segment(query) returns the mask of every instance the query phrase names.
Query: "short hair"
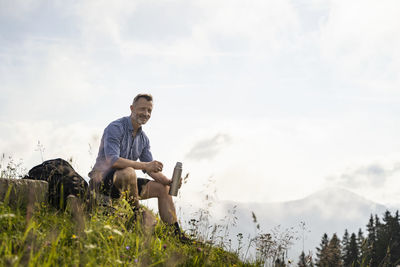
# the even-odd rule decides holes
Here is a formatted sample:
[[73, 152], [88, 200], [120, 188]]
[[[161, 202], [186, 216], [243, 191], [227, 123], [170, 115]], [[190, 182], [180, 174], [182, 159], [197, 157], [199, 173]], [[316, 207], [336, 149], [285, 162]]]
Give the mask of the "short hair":
[[131, 104], [135, 104], [140, 98], [144, 98], [148, 101], [153, 101], [153, 98], [151, 94], [139, 94], [133, 99], [133, 103]]

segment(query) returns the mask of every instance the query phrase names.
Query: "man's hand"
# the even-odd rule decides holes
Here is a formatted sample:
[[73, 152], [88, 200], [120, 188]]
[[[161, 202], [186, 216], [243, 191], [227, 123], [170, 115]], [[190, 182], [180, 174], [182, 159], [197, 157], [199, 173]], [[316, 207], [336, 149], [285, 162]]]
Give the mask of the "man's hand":
[[161, 162], [157, 161], [153, 161], [146, 163], [144, 170], [148, 173], [154, 173], [161, 172], [163, 168], [163, 164]]

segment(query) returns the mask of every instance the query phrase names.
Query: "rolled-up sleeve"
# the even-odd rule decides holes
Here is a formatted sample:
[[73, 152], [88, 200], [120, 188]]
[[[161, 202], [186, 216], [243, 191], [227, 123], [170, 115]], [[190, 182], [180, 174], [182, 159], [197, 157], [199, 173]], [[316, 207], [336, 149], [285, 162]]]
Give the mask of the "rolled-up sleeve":
[[120, 146], [123, 134], [123, 129], [119, 125], [113, 124], [111, 124], [105, 129], [104, 134], [104, 152], [106, 160], [111, 167], [116, 161], [117, 161], [120, 156], [120, 150], [121, 150]]
[[139, 161], [145, 162], [149, 162], [153, 161], [153, 157], [151, 152], [150, 149], [150, 145], [148, 141], [144, 148], [139, 158], [141, 160]]
[[[150, 149], [150, 145], [148, 140], [147, 139], [147, 143], [142, 151], [142, 152], [139, 158], [141, 162], [149, 162], [153, 161], [152, 153], [151, 153]], [[141, 171], [144, 173], [146, 173], [146, 171], [144, 170]]]

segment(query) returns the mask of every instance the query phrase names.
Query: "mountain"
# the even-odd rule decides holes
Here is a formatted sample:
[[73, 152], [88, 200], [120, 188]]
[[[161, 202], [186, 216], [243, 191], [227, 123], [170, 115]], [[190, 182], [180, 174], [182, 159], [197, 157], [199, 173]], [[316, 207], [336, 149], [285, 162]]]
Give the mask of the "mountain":
[[[381, 216], [387, 208], [384, 206], [373, 202], [363, 197], [345, 189], [339, 188], [327, 188], [301, 199], [292, 201], [277, 203], [239, 203], [231, 201], [221, 201], [213, 207], [213, 223], [228, 222], [229, 215], [228, 210], [232, 210], [235, 206], [237, 221], [236, 226], [230, 228], [230, 238], [235, 242], [237, 233], [242, 233], [244, 237], [250, 236], [254, 237], [257, 231], [256, 224], [258, 223], [263, 232], [269, 232], [275, 227], [280, 226], [279, 231], [283, 232], [287, 229], [299, 238], [293, 242], [295, 243], [289, 252], [289, 257], [297, 262], [298, 257], [303, 249], [303, 235], [304, 237], [304, 248], [305, 252], [311, 251], [314, 253], [321, 240], [322, 235], [326, 233], [331, 237], [333, 233], [337, 233], [340, 239], [346, 228], [350, 234], [353, 232], [357, 233], [360, 227], [365, 234], [365, 227], [371, 214], [377, 214]], [[257, 223], [253, 223], [252, 212], [256, 215]], [[300, 225], [301, 221], [305, 223], [305, 230], [303, 231]]]

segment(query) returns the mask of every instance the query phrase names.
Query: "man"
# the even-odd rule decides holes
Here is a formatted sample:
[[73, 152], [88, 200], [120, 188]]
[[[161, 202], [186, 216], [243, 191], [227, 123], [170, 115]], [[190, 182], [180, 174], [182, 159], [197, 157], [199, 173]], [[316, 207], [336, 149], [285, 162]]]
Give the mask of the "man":
[[[139, 94], [134, 99], [130, 107], [131, 115], [126, 117], [121, 118], [109, 124], [104, 131], [101, 141], [98, 155], [93, 169], [90, 173], [92, 188], [96, 191], [104, 194], [109, 195], [113, 198], [119, 198], [122, 193], [126, 193], [128, 198], [135, 211], [139, 206], [139, 199], [158, 198], [158, 203], [159, 213], [162, 221], [170, 225], [174, 225], [176, 234], [182, 238], [187, 239], [181, 233], [177, 220], [175, 208], [171, 197], [168, 193], [172, 180], [162, 174], [163, 166], [161, 162], [154, 160], [150, 151], [150, 146], [149, 139], [143, 131], [142, 126], [150, 119], [153, 107], [153, 97], [149, 94]], [[135, 170], [141, 170], [149, 175], [153, 180], [137, 178]]]

